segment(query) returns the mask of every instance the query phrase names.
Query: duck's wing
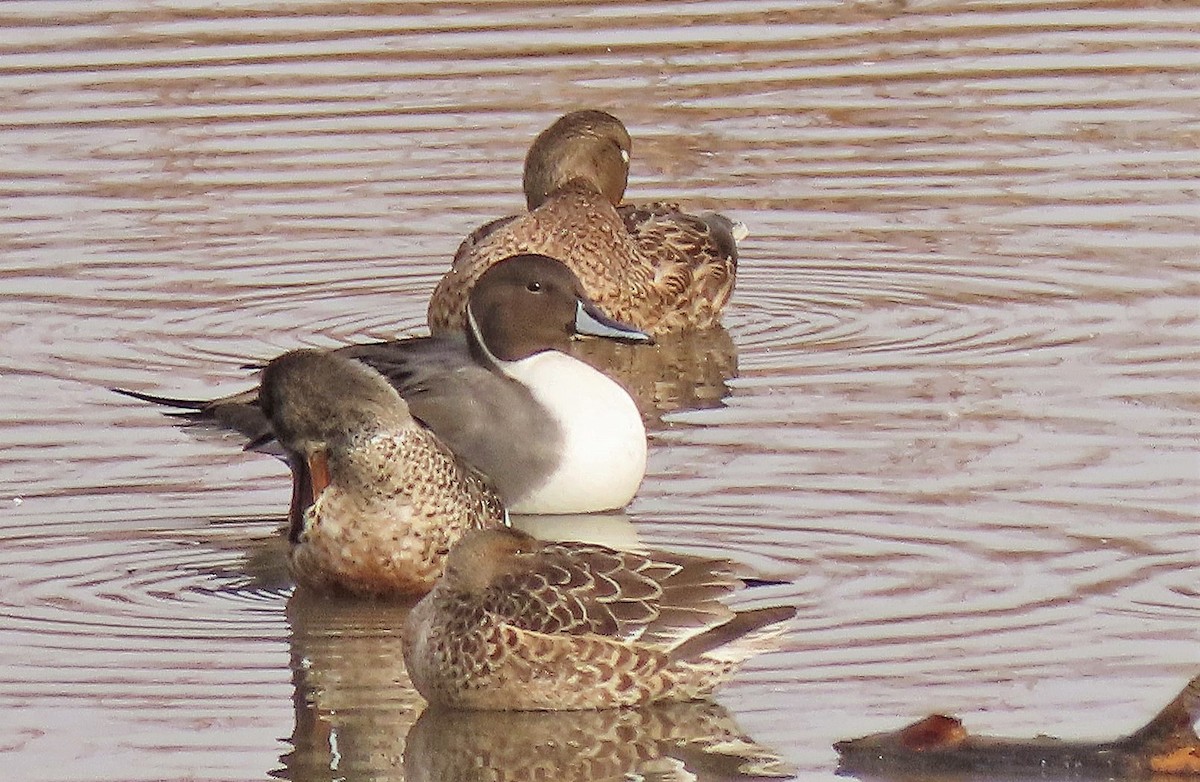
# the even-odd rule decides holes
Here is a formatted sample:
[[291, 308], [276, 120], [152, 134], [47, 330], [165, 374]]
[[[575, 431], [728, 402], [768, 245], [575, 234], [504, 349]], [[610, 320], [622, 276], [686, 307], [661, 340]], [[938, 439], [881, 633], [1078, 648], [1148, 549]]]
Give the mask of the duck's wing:
[[469, 355], [465, 338], [460, 335], [441, 337], [414, 337], [403, 339], [351, 345], [334, 350], [338, 355], [357, 360], [376, 370], [405, 398], [412, 391], [424, 388], [437, 378], [474, 365]]
[[661, 247], [660, 259], [691, 259], [690, 265], [694, 267], [705, 265], [727, 265], [735, 269], [738, 255], [737, 243], [748, 234], [745, 225], [717, 213], [705, 213], [695, 215], [682, 211], [678, 204], [667, 202], [654, 202], [642, 204], [622, 204], [617, 209], [627, 230], [645, 247]]
[[411, 415], [459, 458], [491, 479], [508, 505], [538, 487], [553, 470], [558, 461], [558, 448], [561, 436], [558, 426], [525, 385], [490, 370], [471, 360], [464, 336], [450, 337], [434, 337], [373, 346], [358, 346], [343, 349], [347, 355], [373, 367], [388, 379], [408, 405]]
[[737, 241], [745, 235], [745, 226], [713, 212], [695, 216], [684, 212], [674, 204], [657, 202], [648, 204], [627, 204], [617, 208], [628, 232], [638, 246], [641, 257], [653, 267], [653, 285], [667, 307], [675, 306], [697, 310], [688, 320], [704, 327], [716, 325], [721, 311], [731, 296], [735, 280], [738, 256]]
[[488, 222], [474, 230], [464, 238], [454, 255], [451, 268], [459, 271], [471, 261], [476, 247], [498, 230], [523, 216], [521, 215], [508, 215]]
[[[386, 377], [401, 394], [437, 385], [435, 378], [452, 373], [471, 362], [463, 339], [418, 337], [408, 339], [353, 345], [338, 349], [334, 352], [360, 361], [374, 368]], [[116, 393], [174, 409], [185, 425], [203, 427], [240, 434], [245, 440], [246, 448], [282, 456], [282, 451], [275, 442], [270, 424], [258, 404], [259, 386], [214, 399], [203, 400], [169, 397], [115, 388]], [[264, 363], [246, 364], [245, 369], [260, 371]]]
[[495, 579], [484, 596], [485, 607], [506, 622], [521, 629], [548, 634], [596, 634], [619, 640], [634, 640], [668, 650], [692, 637], [728, 622], [734, 613], [719, 600], [740, 585], [729, 562], [660, 552], [638, 553], [578, 542], [545, 543], [532, 553], [520, 554], [520, 566]]

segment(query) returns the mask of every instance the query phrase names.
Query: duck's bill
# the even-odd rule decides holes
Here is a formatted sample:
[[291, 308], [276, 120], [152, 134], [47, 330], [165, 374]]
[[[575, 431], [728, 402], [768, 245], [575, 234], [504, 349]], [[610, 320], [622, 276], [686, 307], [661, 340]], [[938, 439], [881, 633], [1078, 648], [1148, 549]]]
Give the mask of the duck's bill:
[[298, 542], [305, 527], [305, 513], [330, 483], [327, 455], [324, 451], [317, 451], [306, 458], [293, 454], [288, 458], [293, 472], [293, 489], [289, 512], [289, 539], [294, 543]]
[[330, 484], [331, 480], [329, 470], [327, 453], [321, 449], [312, 453], [308, 458], [308, 471], [311, 484], [311, 495], [315, 501]]
[[654, 340], [651, 336], [641, 331], [612, 319], [605, 315], [593, 305], [583, 301], [578, 301], [575, 323], [575, 330], [576, 334], [603, 338], [633, 343], [653, 344]]

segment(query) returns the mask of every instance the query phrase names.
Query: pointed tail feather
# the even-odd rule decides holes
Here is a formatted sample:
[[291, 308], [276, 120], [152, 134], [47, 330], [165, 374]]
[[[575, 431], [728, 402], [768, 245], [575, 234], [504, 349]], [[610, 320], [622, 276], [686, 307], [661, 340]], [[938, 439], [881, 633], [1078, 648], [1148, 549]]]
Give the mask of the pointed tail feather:
[[200, 431], [220, 434], [237, 433], [246, 438], [245, 449], [282, 457], [282, 449], [277, 445], [269, 422], [257, 402], [257, 388], [214, 400], [198, 400], [174, 398], [113, 387], [113, 392], [142, 401], [173, 408], [167, 415], [183, 419], [181, 426]]
[[737, 664], [755, 654], [772, 648], [776, 639], [785, 629], [784, 623], [796, 614], [797, 609], [792, 606], [778, 606], [737, 612], [730, 621], [690, 639], [671, 651], [671, 656], [678, 660], [694, 660], [701, 657]]
[[115, 387], [110, 390], [116, 393], [142, 401], [183, 410], [187, 410], [200, 413], [210, 406], [210, 402], [206, 400], [181, 399], [155, 395]]

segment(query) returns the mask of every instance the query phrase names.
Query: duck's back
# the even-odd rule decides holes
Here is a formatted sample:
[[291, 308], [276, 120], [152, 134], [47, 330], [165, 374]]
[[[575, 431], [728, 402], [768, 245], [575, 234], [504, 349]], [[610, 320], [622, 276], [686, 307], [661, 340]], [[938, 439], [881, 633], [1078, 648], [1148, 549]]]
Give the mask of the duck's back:
[[577, 275], [588, 297], [611, 317], [641, 329], [645, 318], [632, 318], [629, 304], [645, 291], [650, 274], [637, 263], [638, 249], [615, 208], [601, 194], [572, 190], [557, 195], [529, 213], [493, 221], [470, 235], [460, 246], [449, 270], [436, 287], [429, 304], [428, 323], [434, 334], [457, 332], [463, 328], [467, 298], [473, 285], [487, 269], [507, 257], [525, 253], [544, 254], [559, 260]]
[[435, 335], [462, 329], [467, 297], [477, 278], [495, 263], [517, 253], [543, 253], [564, 262], [579, 278], [587, 294], [607, 315], [651, 334], [714, 328], [732, 292], [736, 272], [739, 225], [717, 214], [691, 215], [668, 203], [613, 206], [602, 195], [580, 189], [562, 192], [527, 214], [498, 219], [475, 231], [460, 245], [450, 269], [436, 287], [428, 309], [428, 321]]
[[464, 338], [457, 336], [347, 347], [346, 354], [378, 370], [396, 387], [414, 416], [457, 456], [489, 477], [507, 505], [514, 505], [545, 481], [559, 462], [558, 452], [562, 436], [557, 423], [547, 415], [544, 408], [524, 385], [479, 365], [470, 358]]

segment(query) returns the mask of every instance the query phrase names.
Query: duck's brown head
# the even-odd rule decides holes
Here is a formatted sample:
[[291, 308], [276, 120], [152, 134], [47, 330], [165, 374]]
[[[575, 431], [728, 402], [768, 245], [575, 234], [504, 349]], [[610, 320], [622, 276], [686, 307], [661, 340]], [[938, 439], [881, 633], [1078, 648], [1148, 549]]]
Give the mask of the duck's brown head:
[[621, 121], [612, 115], [598, 110], [581, 110], [564, 115], [536, 137], [526, 156], [524, 171], [524, 188], [528, 210], [536, 209], [551, 195], [569, 186], [590, 189], [600, 193], [615, 206], [621, 202], [627, 185], [631, 144], [630, 136]]

